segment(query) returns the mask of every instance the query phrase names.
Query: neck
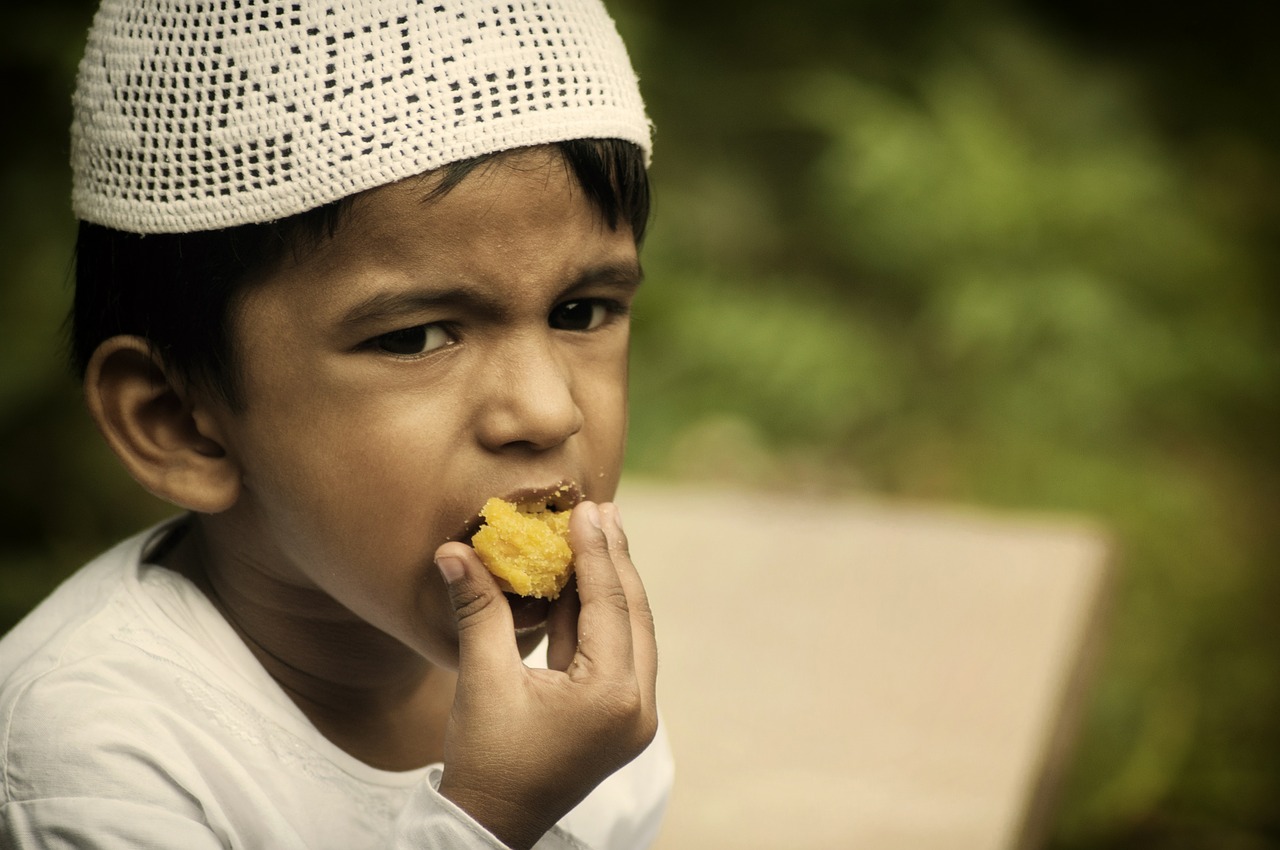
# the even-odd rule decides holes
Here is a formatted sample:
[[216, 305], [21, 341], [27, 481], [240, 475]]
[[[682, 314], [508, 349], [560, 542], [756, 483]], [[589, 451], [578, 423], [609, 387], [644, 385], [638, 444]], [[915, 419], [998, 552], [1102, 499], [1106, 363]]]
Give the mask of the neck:
[[201, 589], [279, 686], [327, 739], [361, 761], [384, 770], [409, 770], [442, 760], [444, 726], [452, 703], [456, 673], [433, 665], [419, 654], [360, 619], [318, 589], [292, 585], [247, 562], [223, 556], [210, 546], [198, 517], [189, 523], [187, 533], [159, 558], [162, 564], [186, 576]]

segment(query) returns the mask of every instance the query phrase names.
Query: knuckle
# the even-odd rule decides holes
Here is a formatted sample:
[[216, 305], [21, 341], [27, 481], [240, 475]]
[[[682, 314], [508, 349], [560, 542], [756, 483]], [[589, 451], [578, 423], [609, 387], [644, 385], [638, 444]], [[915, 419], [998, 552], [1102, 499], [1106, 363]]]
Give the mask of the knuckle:
[[628, 682], [615, 684], [609, 688], [602, 707], [604, 715], [609, 718], [609, 727], [633, 729], [642, 718], [644, 711], [644, 703], [642, 694], [638, 684], [633, 680]]
[[658, 630], [652, 614], [646, 611], [638, 611], [633, 616], [633, 632], [639, 640], [647, 641], [649, 645], [656, 646], [658, 634]]
[[613, 535], [609, 542], [610, 549], [615, 552], [624, 555], [629, 556], [629, 542], [624, 532], [619, 528], [615, 530]]
[[632, 753], [638, 753], [648, 746], [656, 736], [658, 728], [657, 714], [644, 699], [640, 688], [637, 686], [628, 690], [621, 696], [615, 708], [615, 714], [618, 724], [617, 728], [626, 730], [622, 737], [628, 744]]
[[606, 758], [619, 765], [628, 762], [646, 748], [655, 738], [658, 730], [657, 710], [644, 697], [644, 691], [637, 681], [633, 678], [628, 680], [614, 680], [605, 685], [597, 692], [594, 718], [589, 735], [601, 743], [601, 750], [610, 754]]
[[655, 711], [645, 711], [641, 721], [636, 728], [637, 737], [636, 742], [639, 749], [645, 748], [656, 738], [659, 725], [657, 714]]
[[624, 588], [620, 586], [610, 586], [602, 589], [601, 594], [597, 597], [597, 601], [620, 615], [630, 615], [630, 605]]
[[597, 557], [608, 557], [609, 549], [609, 543], [603, 531], [596, 529], [591, 529], [585, 536], [585, 548], [588, 554]]
[[464, 586], [452, 590], [452, 600], [459, 631], [479, 625], [486, 620], [492, 609], [490, 597], [485, 592]]
[[656, 623], [652, 609], [648, 602], [647, 598], [642, 597], [630, 603], [630, 610], [641, 626], [651, 633], [656, 633]]
[[616, 505], [608, 504], [604, 510], [608, 520], [603, 525], [609, 550], [614, 553], [624, 555], [629, 555], [629, 543], [625, 533], [620, 523], [619, 513]]

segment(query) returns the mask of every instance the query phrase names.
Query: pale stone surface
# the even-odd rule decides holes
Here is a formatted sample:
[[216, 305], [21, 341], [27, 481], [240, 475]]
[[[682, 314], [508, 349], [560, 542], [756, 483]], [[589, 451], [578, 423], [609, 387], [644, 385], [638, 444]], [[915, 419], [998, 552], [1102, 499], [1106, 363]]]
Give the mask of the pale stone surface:
[[1108, 577], [1106, 540], [1095, 529], [1071, 524], [878, 502], [838, 501], [690, 489], [631, 482], [618, 497], [628, 535], [655, 609], [661, 650], [660, 701], [677, 755], [677, 786], [659, 850], [695, 848], [989, 850], [1038, 846], [1047, 820], [1097, 633]]

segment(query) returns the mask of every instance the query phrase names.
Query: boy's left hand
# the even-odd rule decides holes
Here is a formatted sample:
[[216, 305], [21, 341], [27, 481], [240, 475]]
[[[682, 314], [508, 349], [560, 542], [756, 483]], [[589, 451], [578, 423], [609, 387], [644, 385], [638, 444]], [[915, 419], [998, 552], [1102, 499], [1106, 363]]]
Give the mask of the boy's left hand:
[[549, 670], [526, 668], [517, 649], [510, 610], [496, 582], [469, 546], [447, 543], [437, 551], [437, 561], [447, 581], [457, 620], [460, 660], [456, 695], [446, 731], [443, 774], [439, 790], [510, 847], [529, 847], [604, 779], [641, 753], [657, 732], [655, 692], [657, 653], [652, 616], [641, 580], [631, 560], [615, 505], [584, 502], [575, 508], [570, 520], [570, 539], [574, 551], [578, 606], [571, 597], [555, 604], [550, 623]]

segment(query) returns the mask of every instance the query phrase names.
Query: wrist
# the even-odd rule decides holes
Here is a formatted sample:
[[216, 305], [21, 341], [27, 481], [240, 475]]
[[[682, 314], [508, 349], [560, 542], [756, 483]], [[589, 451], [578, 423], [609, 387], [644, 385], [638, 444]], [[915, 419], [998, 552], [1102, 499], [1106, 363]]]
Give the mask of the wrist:
[[523, 806], [491, 790], [452, 783], [447, 771], [441, 777], [438, 791], [511, 850], [530, 850], [560, 818], [556, 814]]

